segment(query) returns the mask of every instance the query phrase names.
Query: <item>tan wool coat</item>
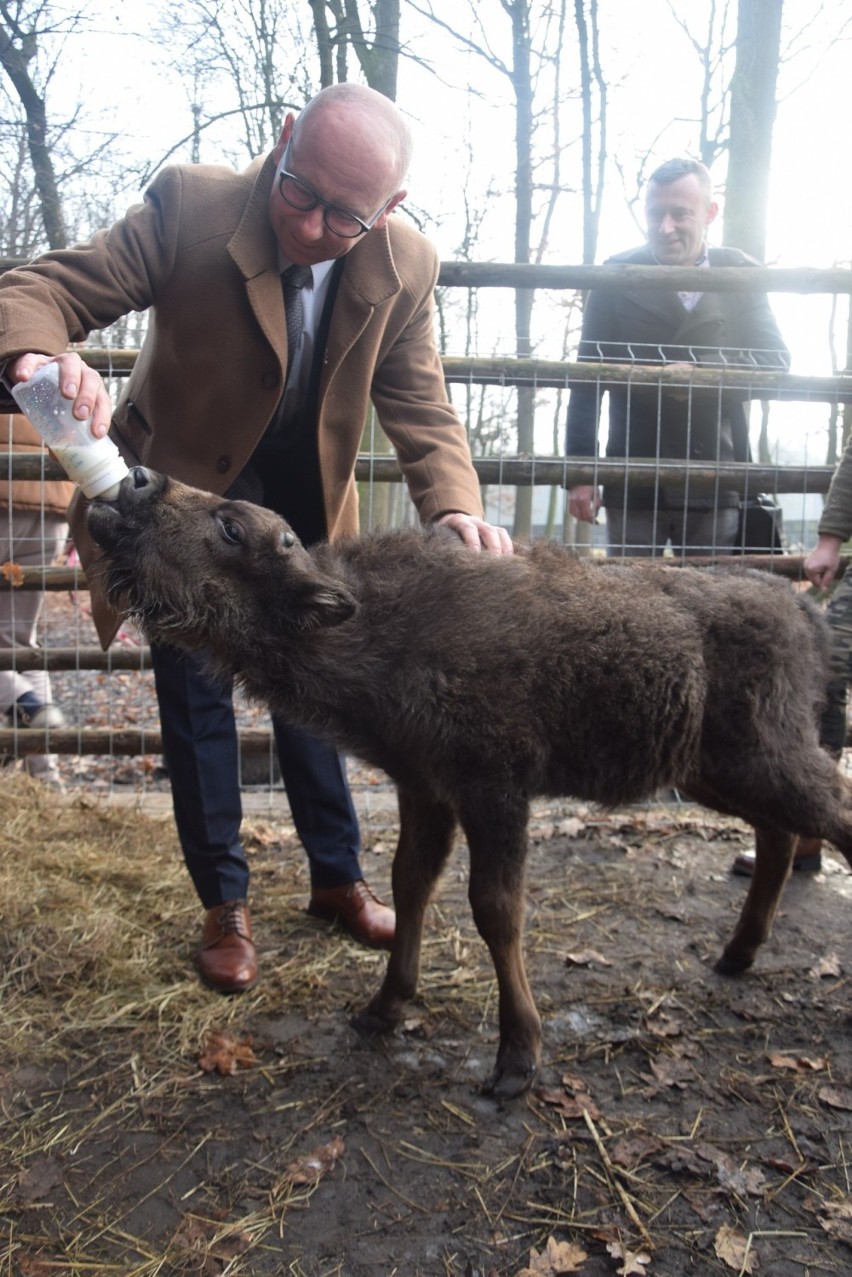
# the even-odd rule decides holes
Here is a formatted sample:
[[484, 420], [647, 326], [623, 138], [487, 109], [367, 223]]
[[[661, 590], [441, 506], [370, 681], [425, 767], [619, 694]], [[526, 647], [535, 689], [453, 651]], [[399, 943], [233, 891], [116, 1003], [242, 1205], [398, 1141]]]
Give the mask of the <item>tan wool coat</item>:
[[[74, 491], [74, 486], [71, 482], [58, 480], [43, 481], [39, 479], [10, 481], [3, 478], [0, 482], [0, 509], [7, 510], [11, 507], [13, 513], [38, 512], [64, 516]], [[5, 414], [0, 418], [0, 453], [40, 453], [45, 451], [41, 438], [36, 429], [25, 416], [17, 412]]]
[[[0, 278], [0, 361], [30, 350], [54, 355], [131, 311], [151, 310], [147, 336], [113, 417], [113, 435], [129, 464], [141, 463], [198, 487], [222, 493], [236, 480], [261, 438], [280, 400], [287, 361], [287, 340], [276, 243], [266, 212], [274, 168], [271, 156], [240, 173], [213, 166], [177, 166], [161, 171], [140, 203], [112, 227], [78, 248], [51, 253]], [[357, 498], [353, 472], [371, 399], [395, 449], [412, 497], [424, 522], [450, 510], [482, 515], [480, 491], [463, 427], [448, 401], [435, 342], [433, 293], [439, 265], [436, 251], [422, 235], [393, 214], [385, 228], [367, 233], [346, 256], [331, 322], [319, 390], [318, 449], [326, 522], [330, 538], [357, 530]], [[93, 608], [103, 642], [109, 643], [119, 619], [105, 608], [92, 576]], [[93, 555], [78, 502], [71, 512], [72, 529], [85, 566]]]

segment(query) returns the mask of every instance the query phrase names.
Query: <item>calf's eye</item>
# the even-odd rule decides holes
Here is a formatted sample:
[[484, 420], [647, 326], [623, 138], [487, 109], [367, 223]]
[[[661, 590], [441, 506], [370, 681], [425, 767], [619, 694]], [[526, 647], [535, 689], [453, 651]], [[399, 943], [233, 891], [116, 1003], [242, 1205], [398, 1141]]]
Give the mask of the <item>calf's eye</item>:
[[220, 532], [224, 540], [233, 545], [239, 545], [243, 543], [244, 539], [244, 530], [240, 524], [230, 519], [223, 517], [218, 517], [217, 522]]

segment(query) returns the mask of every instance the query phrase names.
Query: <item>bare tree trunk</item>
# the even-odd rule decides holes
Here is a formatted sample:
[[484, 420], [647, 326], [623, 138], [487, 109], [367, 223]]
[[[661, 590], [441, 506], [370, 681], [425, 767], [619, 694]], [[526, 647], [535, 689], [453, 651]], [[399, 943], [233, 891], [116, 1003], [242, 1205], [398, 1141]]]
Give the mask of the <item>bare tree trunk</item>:
[[735, 69], [731, 84], [730, 137], [724, 220], [724, 242], [762, 260], [764, 256], [772, 137], [776, 111], [776, 85], [778, 71], [783, 0], [739, 0]]
[[309, 0], [312, 11], [315, 37], [320, 64], [320, 88], [328, 87], [335, 82], [334, 71], [334, 42], [328, 20], [326, 0]]
[[[327, 87], [336, 81], [343, 82], [348, 78], [347, 55], [349, 48], [353, 51], [369, 86], [392, 100], [396, 100], [399, 58], [400, 0], [376, 0], [370, 7], [372, 31], [365, 31], [358, 0], [310, 0], [321, 73], [321, 87]], [[332, 26], [329, 22], [329, 12], [335, 21]]]
[[37, 53], [37, 34], [32, 31], [23, 31], [9, 14], [7, 5], [3, 3], [0, 7], [0, 62], [19, 98], [25, 113], [27, 141], [36, 190], [38, 194], [46, 238], [51, 249], [67, 247], [68, 239], [56, 177], [47, 140], [47, 117], [45, 96], [39, 93], [29, 71], [29, 66]]
[[[597, 7], [597, 0], [589, 0], [588, 23], [586, 16], [586, 0], [575, 0], [575, 19], [578, 36], [583, 123], [582, 145], [583, 197], [583, 264], [593, 264], [596, 257], [606, 158], [606, 121], [607, 91], [599, 60]], [[598, 101], [598, 145], [595, 153], [594, 136], [595, 114], [593, 100], [593, 82], [597, 89]]]
[[[516, 103], [515, 128], [515, 262], [527, 263], [530, 259], [532, 216], [533, 87], [531, 77], [531, 43], [528, 0], [502, 0], [503, 8], [511, 19], [513, 56], [511, 77]], [[531, 320], [535, 294], [533, 290], [518, 288], [515, 293], [515, 318], [516, 352], [518, 359], [531, 356]], [[519, 453], [531, 455], [534, 451], [534, 388], [520, 385], [517, 392], [517, 444]], [[532, 489], [518, 490], [513, 531], [515, 536], [529, 536], [532, 528]]]

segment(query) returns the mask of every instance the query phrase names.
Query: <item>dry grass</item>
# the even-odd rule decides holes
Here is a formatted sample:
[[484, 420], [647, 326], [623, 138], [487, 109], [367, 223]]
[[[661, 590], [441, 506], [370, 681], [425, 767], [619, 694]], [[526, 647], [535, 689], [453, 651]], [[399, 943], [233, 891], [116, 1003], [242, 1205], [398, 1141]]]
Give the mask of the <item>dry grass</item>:
[[[756, 1255], [774, 1277], [848, 1271], [852, 1235], [847, 1096], [852, 1097], [848, 1026], [848, 880], [839, 870], [818, 884], [796, 884], [759, 972], [740, 984], [716, 980], [709, 967], [738, 906], [742, 886], [727, 879], [725, 860], [743, 839], [737, 825], [669, 808], [606, 818], [537, 812], [530, 868], [528, 965], [546, 1028], [542, 1089], [503, 1110], [477, 1092], [495, 1051], [494, 975], [467, 913], [463, 861], [455, 861], [428, 921], [421, 995], [403, 1032], [388, 1042], [364, 1043], [348, 1028], [348, 1013], [374, 991], [386, 961], [306, 917], [306, 869], [287, 822], [267, 816], [246, 822], [263, 978], [254, 991], [234, 1000], [201, 989], [191, 967], [200, 915], [169, 818], [52, 793], [17, 775], [1, 786], [3, 924], [0, 933], [0, 1277], [291, 1274], [295, 1277], [514, 1277], [549, 1244], [575, 1247], [576, 1271], [588, 1276], [632, 1269], [656, 1277], [752, 1271]], [[255, 1058], [231, 1077], [203, 1071], [198, 1060], [213, 1030], [250, 1044]], [[386, 889], [394, 831], [377, 821], [367, 832], [370, 879]], [[839, 969], [830, 979], [810, 974], [813, 963], [835, 953]]]

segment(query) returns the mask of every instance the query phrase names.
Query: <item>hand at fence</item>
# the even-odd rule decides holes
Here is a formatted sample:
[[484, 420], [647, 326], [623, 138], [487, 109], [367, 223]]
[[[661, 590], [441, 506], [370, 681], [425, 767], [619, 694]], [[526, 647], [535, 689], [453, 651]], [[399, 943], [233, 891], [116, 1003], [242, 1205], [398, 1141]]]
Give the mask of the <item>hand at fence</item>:
[[569, 490], [569, 513], [578, 520], [590, 523], [594, 523], [601, 504], [601, 492], [597, 487], [590, 485], [577, 485]]
[[807, 556], [804, 562], [804, 571], [809, 580], [818, 588], [824, 590], [830, 586], [838, 570], [840, 559], [841, 537], [833, 535], [824, 534], [819, 537], [817, 545]]

